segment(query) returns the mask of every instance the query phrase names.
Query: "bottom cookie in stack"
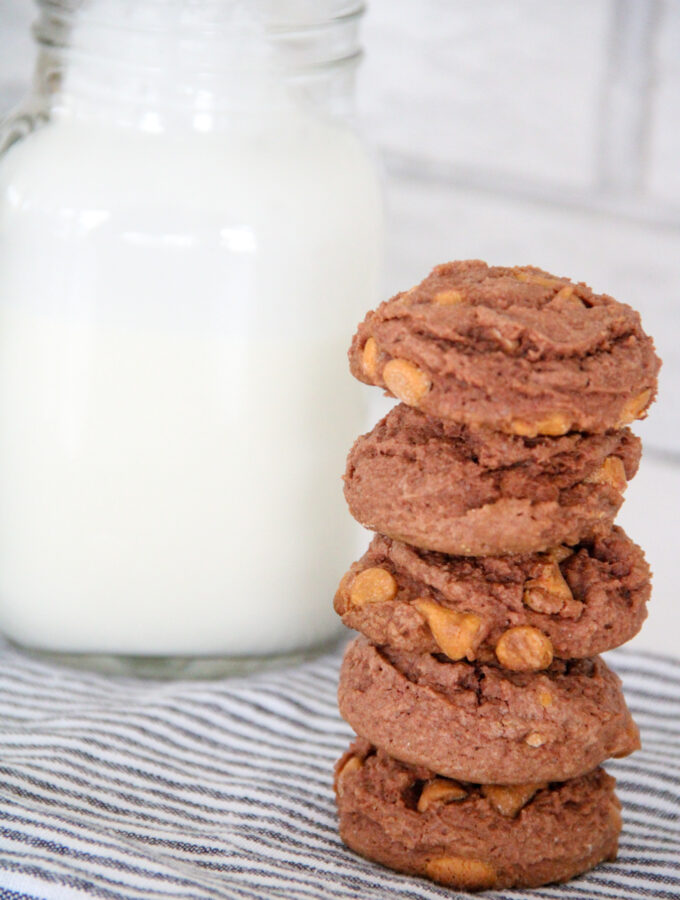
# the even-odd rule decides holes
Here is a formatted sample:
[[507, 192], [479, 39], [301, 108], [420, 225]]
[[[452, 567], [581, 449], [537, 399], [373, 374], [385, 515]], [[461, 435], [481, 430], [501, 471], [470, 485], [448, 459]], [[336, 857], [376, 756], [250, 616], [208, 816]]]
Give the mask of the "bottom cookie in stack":
[[614, 793], [615, 781], [600, 768], [568, 781], [521, 784], [510, 786], [472, 784], [440, 777], [428, 769], [399, 762], [360, 738], [337, 763], [335, 783], [342, 841], [361, 855], [401, 872], [425, 876], [437, 882], [465, 890], [537, 886], [568, 879], [616, 856], [618, 839], [621, 826], [620, 805]]

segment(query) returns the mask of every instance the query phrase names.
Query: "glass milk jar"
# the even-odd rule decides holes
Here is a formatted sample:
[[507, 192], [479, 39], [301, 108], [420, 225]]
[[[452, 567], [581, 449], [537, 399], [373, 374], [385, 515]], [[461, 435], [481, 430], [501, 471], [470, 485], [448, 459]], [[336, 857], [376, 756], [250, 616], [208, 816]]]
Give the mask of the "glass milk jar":
[[331, 597], [357, 541], [340, 489], [345, 453], [363, 424], [362, 398], [347, 371], [346, 350], [360, 312], [375, 303], [381, 258], [381, 211], [374, 167], [349, 123], [361, 4], [330, 0], [42, 0], [35, 32], [39, 47], [34, 93], [4, 126], [0, 162], [0, 631], [13, 643], [75, 662], [158, 673], [223, 671], [314, 650], [338, 634]]

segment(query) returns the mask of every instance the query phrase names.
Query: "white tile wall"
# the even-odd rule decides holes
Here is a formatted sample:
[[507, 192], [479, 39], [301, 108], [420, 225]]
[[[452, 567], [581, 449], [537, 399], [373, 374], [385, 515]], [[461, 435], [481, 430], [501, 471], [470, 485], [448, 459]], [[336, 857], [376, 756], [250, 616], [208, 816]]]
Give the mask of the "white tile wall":
[[680, 199], [680, 3], [675, 1], [663, 3], [654, 73], [655, 83], [652, 100], [648, 154], [647, 185], [652, 194], [663, 199], [669, 198]]
[[35, 13], [35, 6], [28, 0], [0, 0], [0, 115], [20, 99], [27, 86], [31, 73], [33, 48], [29, 28]]
[[604, 67], [602, 48], [606, 41], [609, 0], [573, 0], [547, 3], [542, 0], [481, 0], [475, 3], [438, 0], [374, 0], [369, 5], [365, 31], [367, 54], [361, 81], [362, 103], [373, 132], [384, 147], [421, 160], [443, 162], [452, 167], [483, 169], [521, 178], [534, 178], [567, 185], [587, 186], [594, 180], [597, 125]]

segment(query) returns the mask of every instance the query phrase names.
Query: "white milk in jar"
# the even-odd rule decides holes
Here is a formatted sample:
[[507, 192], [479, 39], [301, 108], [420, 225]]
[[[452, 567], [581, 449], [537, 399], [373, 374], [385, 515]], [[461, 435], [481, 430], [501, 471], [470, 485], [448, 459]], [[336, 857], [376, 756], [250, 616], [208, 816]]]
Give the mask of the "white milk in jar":
[[[375, 304], [380, 257], [380, 204], [373, 167], [355, 134], [325, 110], [300, 101], [281, 75], [205, 73], [198, 50], [175, 72], [172, 51], [186, 32], [200, 44], [203, 33], [173, 14], [183, 4], [151, 2], [145, 12], [158, 27], [140, 75], [116, 67], [125, 37], [115, 31], [113, 11], [127, 10], [127, 23], [147, 39], [149, 22], [135, 20], [135, 5], [119, 0], [90, 0], [64, 43], [61, 87], [27, 133], [0, 157], [0, 631], [24, 647], [64, 654], [169, 657], [263, 657], [309, 650], [337, 634], [331, 596], [356, 543], [356, 529], [344, 506], [341, 481], [345, 455], [364, 422], [359, 390], [347, 370], [346, 349], [361, 311]], [[220, 105], [220, 89], [232, 91], [242, 80], [248, 103]], [[259, 21], [247, 21], [249, 41], [265, 43]], [[334, 60], [341, 75], [348, 61]]]

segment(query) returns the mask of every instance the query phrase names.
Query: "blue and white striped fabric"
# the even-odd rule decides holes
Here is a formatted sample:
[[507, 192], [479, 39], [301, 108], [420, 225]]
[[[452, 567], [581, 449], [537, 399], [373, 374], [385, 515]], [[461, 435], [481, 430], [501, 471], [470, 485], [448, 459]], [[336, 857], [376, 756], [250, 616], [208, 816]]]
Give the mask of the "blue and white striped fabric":
[[[0, 900], [66, 900], [89, 897], [105, 900], [165, 900], [169, 898], [244, 900], [328, 900], [332, 898], [451, 898], [460, 895], [419, 879], [401, 876], [356, 857], [338, 839], [332, 791], [332, 766], [352, 735], [336, 712], [335, 698], [340, 652], [294, 668], [216, 682], [147, 682], [99, 677], [46, 665], [2, 647], [0, 654]], [[680, 663], [618, 650], [608, 658], [623, 677], [629, 703], [642, 729], [643, 750], [607, 767], [617, 776], [625, 821], [618, 861], [564, 885], [529, 891], [488, 892], [493, 898], [680, 898]]]

